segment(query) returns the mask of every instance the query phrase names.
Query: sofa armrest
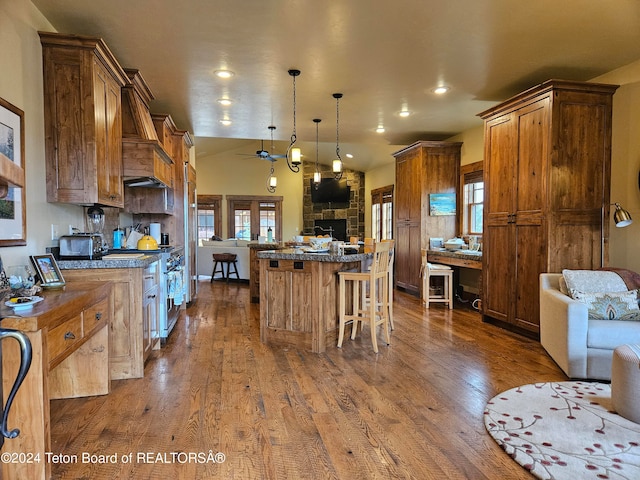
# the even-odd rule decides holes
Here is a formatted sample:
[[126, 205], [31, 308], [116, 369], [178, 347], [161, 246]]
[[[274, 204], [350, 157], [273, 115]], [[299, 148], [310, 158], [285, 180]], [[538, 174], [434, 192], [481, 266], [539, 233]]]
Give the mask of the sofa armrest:
[[540, 277], [540, 336], [541, 344], [554, 360], [570, 378], [587, 378], [587, 347], [588, 313], [586, 305], [569, 297], [559, 291], [558, 280], [561, 274], [548, 274], [542, 273]]

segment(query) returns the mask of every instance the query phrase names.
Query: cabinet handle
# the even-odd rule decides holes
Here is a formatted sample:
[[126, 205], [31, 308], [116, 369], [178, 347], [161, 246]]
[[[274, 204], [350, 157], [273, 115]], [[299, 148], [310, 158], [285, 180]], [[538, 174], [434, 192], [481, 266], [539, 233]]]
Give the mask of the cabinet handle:
[[149, 295], [146, 297], [152, 299], [157, 297], [156, 296], [155, 294], [154, 294], [153, 295]]
[[97, 312], [95, 315], [95, 319], [96, 321], [100, 321], [102, 317], [102, 313], [101, 312]]
[[148, 275], [150, 276], [146, 276], [143, 278], [148, 279], [152, 279], [155, 277], [152, 275]]
[[74, 333], [72, 332], [67, 332], [66, 334], [65, 332], [64, 338], [65, 340], [74, 339], [76, 338]]

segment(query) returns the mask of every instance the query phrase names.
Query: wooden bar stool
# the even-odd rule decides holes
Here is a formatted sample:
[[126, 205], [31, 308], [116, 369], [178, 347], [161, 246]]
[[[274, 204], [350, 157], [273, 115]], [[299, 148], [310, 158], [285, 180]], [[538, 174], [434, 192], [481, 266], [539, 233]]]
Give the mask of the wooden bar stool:
[[[376, 327], [381, 324], [385, 338], [386, 344], [390, 344], [389, 325], [389, 311], [388, 307], [389, 297], [388, 283], [389, 279], [388, 271], [390, 262], [389, 256], [394, 244], [393, 240], [374, 243], [373, 261], [369, 270], [361, 272], [342, 271], [338, 272], [339, 280], [339, 327], [338, 348], [341, 348], [344, 337], [346, 322], [352, 323], [352, 330], [351, 339], [354, 339], [358, 331], [359, 322], [368, 322], [370, 326], [372, 344], [374, 352], [378, 354]], [[353, 287], [352, 298], [352, 310], [351, 314], [346, 313], [346, 281], [352, 282]], [[368, 282], [369, 289], [369, 301], [364, 300], [367, 298], [360, 293], [365, 290]]]
[[[423, 275], [423, 301], [428, 309], [431, 303], [436, 303], [434, 302], [447, 303], [450, 310], [453, 309], [453, 303], [454, 299], [453, 294], [453, 271], [449, 266], [438, 264], [434, 264], [427, 262], [422, 265]], [[442, 277], [444, 282], [442, 294], [431, 294], [431, 284], [430, 279], [433, 277]]]
[[[234, 274], [239, 281], [239, 276], [237, 268], [237, 255], [229, 253], [220, 253], [218, 254], [212, 254], [214, 262], [213, 271], [211, 277], [211, 282], [213, 282], [216, 273], [220, 273], [228, 284], [230, 274]], [[220, 271], [218, 271], [218, 264], [220, 267]], [[231, 267], [233, 267], [233, 271], [231, 271]], [[226, 266], [226, 273], [225, 270], [225, 264]]]

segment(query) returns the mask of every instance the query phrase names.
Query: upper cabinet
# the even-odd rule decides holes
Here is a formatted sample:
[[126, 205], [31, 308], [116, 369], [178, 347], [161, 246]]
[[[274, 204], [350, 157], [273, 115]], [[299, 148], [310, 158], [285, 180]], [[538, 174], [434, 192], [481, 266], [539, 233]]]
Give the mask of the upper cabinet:
[[95, 204], [122, 208], [124, 202], [122, 151], [122, 126], [121, 89], [128, 81], [127, 76], [105, 44], [101, 39], [84, 36], [39, 32], [43, 52], [46, 177], [47, 201], [85, 205]]

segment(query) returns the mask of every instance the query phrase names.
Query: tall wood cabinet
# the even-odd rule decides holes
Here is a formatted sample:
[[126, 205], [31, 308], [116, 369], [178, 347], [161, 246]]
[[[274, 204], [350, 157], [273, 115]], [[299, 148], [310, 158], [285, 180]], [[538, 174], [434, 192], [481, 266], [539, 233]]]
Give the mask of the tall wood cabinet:
[[563, 269], [593, 269], [608, 263], [609, 210], [612, 96], [618, 86], [550, 80], [478, 115], [485, 120], [483, 272], [483, 313], [486, 320], [495, 319], [535, 334], [539, 333], [539, 275], [543, 272], [559, 272]]
[[87, 205], [96, 203], [114, 207], [122, 207], [124, 201], [123, 188], [121, 87], [125, 85], [127, 78], [125, 73], [102, 40], [90, 37], [39, 32], [43, 51], [43, 63], [45, 131], [46, 183], [48, 201]]
[[428, 246], [430, 237], [439, 237], [450, 238], [456, 235], [456, 215], [442, 216], [431, 216], [429, 210], [429, 193], [449, 193], [456, 194], [457, 190], [461, 143], [457, 142], [419, 141], [393, 154], [396, 160], [395, 219], [395, 285], [412, 293], [419, 293], [422, 283], [420, 279], [421, 249]]

